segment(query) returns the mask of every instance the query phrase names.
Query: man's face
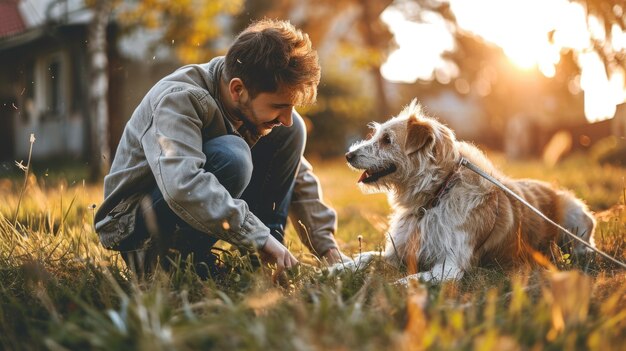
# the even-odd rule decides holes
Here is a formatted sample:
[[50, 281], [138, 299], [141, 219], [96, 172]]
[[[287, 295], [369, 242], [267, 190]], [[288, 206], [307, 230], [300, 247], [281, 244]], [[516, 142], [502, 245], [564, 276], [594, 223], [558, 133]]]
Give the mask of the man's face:
[[237, 103], [236, 108], [239, 116], [247, 127], [257, 134], [263, 136], [269, 134], [274, 127], [282, 125], [289, 127], [293, 124], [292, 115], [294, 105], [293, 94], [286, 90], [281, 90], [272, 93], [266, 92], [259, 93], [255, 98], [251, 99], [245, 88], [244, 92]]

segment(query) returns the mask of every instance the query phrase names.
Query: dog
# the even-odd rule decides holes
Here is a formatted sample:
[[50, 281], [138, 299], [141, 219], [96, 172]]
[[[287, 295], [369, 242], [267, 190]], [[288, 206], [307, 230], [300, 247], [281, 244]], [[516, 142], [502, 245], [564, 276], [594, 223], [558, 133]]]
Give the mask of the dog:
[[[357, 182], [365, 192], [386, 192], [393, 210], [383, 259], [395, 266], [404, 265], [415, 272], [398, 282], [404, 284], [413, 279], [424, 281], [458, 280], [470, 269], [477, 266], [511, 267], [534, 261], [537, 252], [549, 254], [553, 243], [565, 247], [573, 242], [560, 230], [543, 219], [492, 183], [470, 170], [461, 166], [460, 161], [464, 158], [491, 175], [561, 226], [573, 232], [592, 246], [595, 220], [587, 206], [570, 192], [554, 188], [548, 183], [529, 179], [513, 180], [500, 173], [482, 152], [470, 143], [457, 140], [452, 130], [435, 119], [424, 115], [416, 99], [400, 113], [383, 124], [373, 123], [369, 126], [373, 129], [370, 137], [351, 146], [346, 158], [350, 167], [363, 173]], [[335, 265], [336, 270], [353, 269], [366, 265], [380, 253], [367, 252], [344, 264]], [[573, 247], [577, 253], [589, 250], [578, 241]]]

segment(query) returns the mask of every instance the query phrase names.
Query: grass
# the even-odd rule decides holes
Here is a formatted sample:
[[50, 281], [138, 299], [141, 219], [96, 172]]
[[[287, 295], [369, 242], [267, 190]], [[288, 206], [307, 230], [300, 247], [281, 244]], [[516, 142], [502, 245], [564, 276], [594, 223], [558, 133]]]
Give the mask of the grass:
[[[309, 264], [300, 266], [278, 285], [271, 284], [270, 268], [252, 271], [246, 258], [235, 254], [223, 254], [229, 268], [224, 281], [201, 281], [187, 268], [159, 274], [151, 282], [135, 282], [117, 253], [102, 249], [92, 228], [93, 204], [99, 204], [102, 196], [101, 185], [84, 184], [81, 179], [49, 178], [37, 171], [29, 178], [16, 223], [12, 223], [23, 178], [0, 179], [0, 253], [0, 349], [13, 350], [119, 349], [160, 350], [230, 349], [323, 350], [394, 350], [398, 349], [501, 350], [619, 350], [626, 344], [626, 273], [592, 255], [584, 258], [559, 257], [554, 263], [558, 270], [521, 269], [509, 274], [496, 270], [476, 269], [459, 282], [403, 288], [390, 284], [404, 274], [377, 260], [367, 269], [334, 277], [310, 258], [290, 228], [286, 240], [292, 251]], [[494, 161], [509, 175], [543, 179], [572, 189], [596, 211], [599, 224], [597, 245], [610, 254], [626, 260], [626, 217], [624, 203], [623, 169], [597, 165], [583, 156], [575, 156], [550, 169], [536, 162], [510, 163], [494, 154]], [[342, 160], [315, 162], [327, 201], [339, 212], [339, 243], [348, 253], [381, 248], [389, 209], [384, 195], [362, 195], [355, 185], [358, 174], [349, 171]], [[364, 238], [361, 249], [356, 237]]]

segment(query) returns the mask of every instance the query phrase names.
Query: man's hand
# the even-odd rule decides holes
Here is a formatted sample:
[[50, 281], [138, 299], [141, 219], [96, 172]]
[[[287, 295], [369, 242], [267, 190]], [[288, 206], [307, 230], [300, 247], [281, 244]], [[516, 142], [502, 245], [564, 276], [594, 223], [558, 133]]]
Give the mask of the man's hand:
[[270, 235], [269, 238], [263, 247], [259, 251], [262, 261], [269, 263], [276, 263], [276, 271], [271, 278], [275, 281], [285, 269], [291, 268], [295, 266], [299, 263], [289, 250], [274, 237]]

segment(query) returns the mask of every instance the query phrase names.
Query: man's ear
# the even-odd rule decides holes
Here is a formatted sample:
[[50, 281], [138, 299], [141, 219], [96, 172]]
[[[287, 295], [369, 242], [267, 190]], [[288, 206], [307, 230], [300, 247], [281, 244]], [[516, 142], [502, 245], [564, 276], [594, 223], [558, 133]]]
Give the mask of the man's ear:
[[411, 115], [407, 121], [407, 134], [405, 142], [405, 154], [410, 155], [418, 151], [434, 140], [434, 131], [430, 125], [424, 123], [420, 123], [415, 115]]
[[242, 95], [246, 93], [246, 89], [245, 86], [240, 78], [234, 78], [230, 80], [229, 85], [229, 94], [232, 100], [236, 102], [239, 102], [242, 97]]

